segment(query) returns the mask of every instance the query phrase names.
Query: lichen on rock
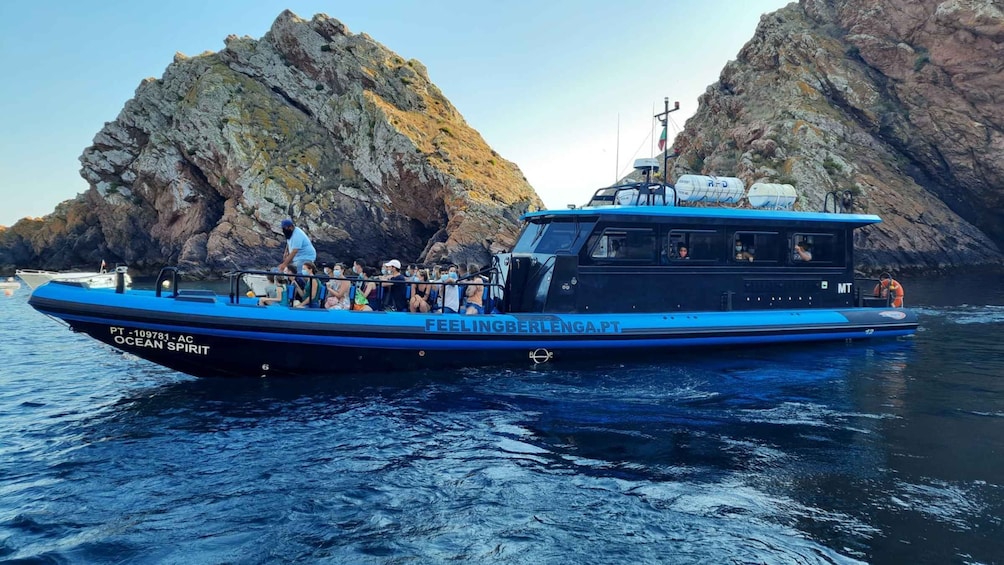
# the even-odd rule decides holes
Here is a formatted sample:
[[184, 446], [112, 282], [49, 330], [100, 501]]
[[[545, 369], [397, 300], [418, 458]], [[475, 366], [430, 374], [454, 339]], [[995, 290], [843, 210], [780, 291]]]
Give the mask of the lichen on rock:
[[[10, 263], [58, 268], [90, 264], [104, 259], [127, 262], [142, 273], [173, 263], [198, 276], [242, 266], [273, 265], [281, 258], [280, 220], [290, 216], [311, 235], [322, 259], [335, 260], [399, 258], [404, 261], [453, 259], [487, 261], [490, 241], [512, 243], [516, 233], [512, 219], [540, 200], [515, 165], [499, 157], [431, 82], [423, 65], [395, 54], [365, 34], [352, 34], [341, 22], [321, 14], [307, 21], [285, 10], [261, 39], [229, 36], [223, 51], [188, 57], [178, 53], [160, 78], [144, 80], [115, 120], [107, 123], [81, 157], [81, 173], [91, 186], [85, 194], [60, 206], [79, 215], [77, 223], [66, 223], [58, 214], [6, 233]], [[84, 235], [94, 246], [54, 254], [49, 245]]]
[[923, 269], [1004, 264], [1004, 98], [987, 95], [1004, 89], [1000, 40], [1004, 35], [1004, 17], [992, 0], [890, 0], [878, 3], [867, 0], [804, 0], [762, 17], [757, 32], [701, 98], [698, 111], [678, 137], [674, 149], [678, 155], [671, 175], [693, 172], [739, 176], [747, 183], [784, 180], [795, 184], [801, 196], [799, 209], [822, 210], [826, 192], [850, 190], [856, 197], [855, 211], [880, 214], [884, 223], [858, 231], [859, 266], [871, 270], [890, 267]]

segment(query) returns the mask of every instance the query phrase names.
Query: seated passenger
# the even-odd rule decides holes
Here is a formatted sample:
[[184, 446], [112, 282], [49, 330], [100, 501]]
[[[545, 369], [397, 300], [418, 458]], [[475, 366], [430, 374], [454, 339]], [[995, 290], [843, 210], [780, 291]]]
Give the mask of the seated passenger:
[[397, 259], [392, 259], [384, 265], [387, 272], [383, 286], [385, 290], [385, 294], [389, 296], [386, 309], [400, 312], [404, 312], [408, 311], [408, 306], [406, 278], [400, 271], [401, 265]]
[[327, 282], [328, 293], [324, 307], [328, 309], [337, 310], [349, 310], [351, 307], [349, 300], [349, 296], [352, 283], [348, 280], [343, 278], [345, 273], [345, 266], [340, 263], [336, 263], [333, 268], [331, 274], [332, 279]]
[[470, 282], [466, 287], [465, 295], [466, 301], [465, 314], [469, 315], [480, 314], [484, 314], [483, 296], [485, 279], [477, 274], [480, 270], [478, 266], [474, 264], [470, 264], [467, 268], [468, 273], [474, 275], [470, 278]]
[[444, 274], [442, 279], [445, 283], [442, 293], [442, 311], [445, 313], [457, 313], [460, 309], [460, 294], [458, 286], [456, 282], [458, 280], [457, 265], [450, 265], [448, 272]]
[[748, 248], [743, 245], [742, 242], [737, 240], [735, 243], [735, 259], [738, 261], [754, 261], [754, 253], [752, 248]]
[[266, 295], [258, 300], [258, 305], [265, 306], [277, 303], [281, 304], [284, 298], [287, 281], [285, 277], [281, 275], [277, 276], [273, 274], [267, 274], [267, 279], [269, 283], [266, 287]]
[[428, 271], [424, 269], [416, 269], [415, 274], [417, 280], [416, 284], [412, 285], [413, 289], [409, 304], [409, 311], [416, 312], [426, 313], [430, 311], [431, 286], [428, 282]]
[[794, 248], [793, 261], [803, 261], [807, 262], [812, 260], [812, 255], [810, 249], [810, 245], [806, 242], [802, 241], [797, 243]]
[[619, 240], [613, 240], [610, 247], [606, 257], [613, 258], [621, 257], [620, 250], [621, 245]]
[[293, 304], [293, 308], [318, 308], [321, 306], [320, 301], [321, 292], [319, 279], [313, 277], [317, 275], [318, 271], [316, 265], [311, 261], [305, 261], [303, 264], [303, 270], [305, 274], [312, 277], [305, 280], [302, 286], [299, 282], [294, 282], [296, 289], [296, 297]]

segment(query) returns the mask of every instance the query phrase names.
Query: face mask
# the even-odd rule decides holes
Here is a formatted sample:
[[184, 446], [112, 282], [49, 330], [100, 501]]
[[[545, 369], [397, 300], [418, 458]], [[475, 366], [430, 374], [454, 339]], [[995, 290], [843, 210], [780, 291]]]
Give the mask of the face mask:
[[735, 247], [736, 251], [740, 251], [742, 250], [742, 246], [741, 244], [737, 244]]
[[447, 274], [443, 274], [440, 280], [444, 282], [448, 280], [449, 280], [449, 275]]
[[449, 278], [452, 280], [457, 280], [458, 278], [458, 274], [454, 272], [450, 272], [449, 274]]
[[336, 277], [341, 277], [342, 275], [342, 271], [339, 269], [337, 269], [333, 271], [333, 276]]
[[311, 274], [306, 267], [301, 267], [301, 274], [305, 275], [309, 275]]
[[387, 273], [387, 269], [386, 268], [382, 268], [381, 270], [381, 274], [384, 275], [388, 274]]
[[293, 230], [291, 229], [287, 230], [283, 230], [284, 237], [288, 240], [289, 239], [290, 239], [293, 233]]

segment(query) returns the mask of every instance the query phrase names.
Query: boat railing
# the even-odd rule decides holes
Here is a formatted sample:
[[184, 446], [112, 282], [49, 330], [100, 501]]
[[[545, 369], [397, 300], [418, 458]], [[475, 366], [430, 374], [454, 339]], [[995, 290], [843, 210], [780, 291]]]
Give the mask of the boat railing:
[[[615, 205], [658, 206], [675, 206], [679, 205], [676, 189], [672, 184], [637, 182], [598, 189], [586, 205], [590, 207], [594, 206]], [[667, 195], [671, 190], [672, 196]]]
[[854, 199], [853, 193], [849, 190], [833, 191], [827, 192], [824, 199], [823, 212], [830, 213], [847, 213], [853, 211]]
[[[330, 281], [348, 281], [359, 289], [364, 288], [366, 284], [373, 283], [380, 289], [387, 285], [429, 285], [438, 289], [438, 306], [430, 304], [432, 311], [442, 311], [444, 294], [447, 286], [457, 286], [462, 288], [477, 285], [487, 289], [487, 300], [483, 306], [486, 313], [500, 306], [503, 295], [503, 285], [497, 282], [492, 282], [496, 269], [492, 267], [456, 280], [446, 281], [421, 281], [409, 280], [397, 281], [366, 277], [336, 277], [325, 275], [309, 275], [303, 274], [295, 275], [278, 273], [274, 271], [238, 269], [225, 274], [229, 277], [229, 300], [231, 304], [239, 304], [243, 295], [240, 291], [240, 281], [245, 274], [302, 279], [302, 280], [317, 279], [321, 285]], [[172, 297], [178, 297], [177, 282], [177, 267], [167, 267], [162, 270], [157, 282], [157, 297], [161, 296], [162, 281], [167, 280], [173, 292]], [[475, 282], [473, 278], [479, 276], [488, 279]], [[381, 298], [384, 292], [380, 292]]]
[[178, 267], [168, 267], [162, 268], [155, 282], [155, 297], [162, 297], [162, 290], [166, 288], [170, 289], [171, 293], [168, 297], [176, 298], [178, 295]]

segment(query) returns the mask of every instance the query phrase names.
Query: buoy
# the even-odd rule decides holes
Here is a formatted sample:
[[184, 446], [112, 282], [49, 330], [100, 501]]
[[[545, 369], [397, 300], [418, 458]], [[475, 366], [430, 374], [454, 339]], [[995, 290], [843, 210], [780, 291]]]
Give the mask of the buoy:
[[170, 285], [170, 281], [166, 280], [165, 280], [161, 282], [163, 288], [168, 288]]
[[255, 296], [254, 292], [250, 290], [245, 295], [249, 298], [254, 298]]

